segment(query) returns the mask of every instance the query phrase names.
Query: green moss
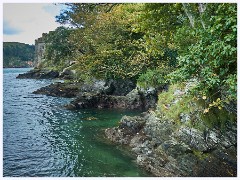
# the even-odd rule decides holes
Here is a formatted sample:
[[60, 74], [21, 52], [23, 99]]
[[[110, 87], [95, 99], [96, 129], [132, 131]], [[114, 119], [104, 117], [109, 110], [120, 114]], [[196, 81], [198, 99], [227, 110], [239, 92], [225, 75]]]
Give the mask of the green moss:
[[182, 124], [180, 120], [180, 114], [186, 114], [190, 115], [190, 121], [184, 123], [184, 125], [195, 128], [200, 130], [204, 130], [207, 128], [217, 128], [224, 131], [227, 124], [231, 124], [232, 122], [236, 122], [237, 118], [235, 114], [230, 113], [223, 108], [219, 109], [216, 107], [212, 107], [207, 113], [203, 113], [206, 107], [206, 103], [203, 99], [199, 99], [190, 94], [174, 95], [174, 93], [177, 89], [183, 92], [185, 84], [175, 84], [170, 86], [168, 91], [162, 92], [159, 96], [158, 104], [157, 106], [156, 113], [160, 119], [164, 120], [173, 121], [175, 124], [180, 125]]
[[201, 151], [197, 150], [193, 150], [193, 154], [199, 159], [202, 160], [206, 159], [209, 155], [209, 153], [204, 153]]
[[[176, 84], [170, 86], [168, 91], [164, 92], [159, 95], [158, 105], [157, 110], [158, 110], [158, 114], [165, 118], [166, 119], [170, 119], [176, 121], [174, 122], [179, 122], [181, 113], [187, 114], [194, 110], [193, 101], [193, 97], [190, 95], [186, 95], [184, 94], [179, 97], [174, 96], [174, 92], [177, 90], [179, 90], [183, 91], [184, 87], [184, 84]], [[177, 99], [177, 102], [173, 102], [176, 101]]]

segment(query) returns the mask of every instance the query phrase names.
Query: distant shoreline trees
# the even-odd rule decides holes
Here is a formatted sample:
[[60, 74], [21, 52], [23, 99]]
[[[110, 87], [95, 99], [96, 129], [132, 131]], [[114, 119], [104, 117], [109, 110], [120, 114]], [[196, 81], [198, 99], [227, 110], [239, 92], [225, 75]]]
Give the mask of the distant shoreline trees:
[[4, 68], [25, 67], [33, 67], [34, 63], [34, 57], [35, 47], [36, 46], [27, 44], [16, 42], [3, 42], [3, 66]]

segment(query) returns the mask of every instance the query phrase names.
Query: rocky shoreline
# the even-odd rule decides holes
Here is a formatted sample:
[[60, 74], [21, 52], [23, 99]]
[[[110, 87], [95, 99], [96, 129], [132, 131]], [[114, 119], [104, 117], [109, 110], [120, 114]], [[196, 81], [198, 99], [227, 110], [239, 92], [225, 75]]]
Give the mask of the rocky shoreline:
[[132, 110], [135, 109], [142, 110], [146, 110], [150, 108], [154, 108], [157, 101], [157, 95], [158, 91], [154, 88], [145, 90], [143, 89], [136, 88], [136, 85], [132, 81], [128, 80], [110, 80], [106, 81], [100, 80], [94, 80], [91, 82], [69, 82], [65, 83], [59, 82], [48, 85], [50, 86], [43, 87], [33, 92], [35, 94], [41, 94], [60, 97], [75, 98], [70, 103], [65, 106], [68, 109], [100, 108], [99, 109], [105, 108], [128, 109]]
[[124, 116], [120, 121], [120, 125], [117, 127], [106, 129], [105, 133], [108, 139], [115, 143], [130, 147], [132, 153], [136, 158], [136, 163], [155, 176], [168, 177], [231, 177], [237, 175], [237, 162], [236, 158], [237, 154], [237, 129], [236, 124], [229, 126], [226, 132], [220, 132], [216, 129], [208, 129], [208, 132], [205, 138], [203, 133], [197, 129], [188, 127], [184, 124], [179, 127], [179, 126], [170, 121], [162, 121], [157, 117], [153, 111], [146, 113], [142, 113], [142, 115], [133, 117]]
[[[173, 121], [160, 118], [156, 113], [155, 107], [158, 99], [158, 95], [163, 89], [158, 90], [153, 88], [143, 89], [136, 87], [135, 83], [130, 80], [94, 80], [90, 82], [81, 82], [55, 83], [39, 89], [32, 93], [71, 98], [75, 98], [64, 107], [71, 109], [96, 108], [138, 109], [144, 111], [140, 116], [128, 117], [130, 116], [123, 116], [119, 123], [119, 126], [112, 128], [105, 129], [105, 135], [111, 142], [128, 148], [136, 159], [136, 163], [155, 176], [166, 177], [201, 177], [205, 176], [210, 177], [228, 177], [237, 176], [237, 126], [236, 122], [228, 125], [224, 131], [214, 128], [209, 128], [198, 118], [198, 123], [203, 127], [202, 130], [190, 125], [192, 120], [188, 114], [183, 114], [182, 119], [180, 124]], [[51, 71], [35, 70], [29, 72], [24, 75], [19, 75], [18, 78], [52, 78], [59, 77], [59, 72], [58, 74]]]
[[43, 69], [39, 69], [35, 68], [23, 74], [19, 74], [17, 77], [17, 78], [22, 79], [29, 79], [27, 78], [32, 79], [52, 79], [57, 78], [59, 77], [59, 73], [58, 71]]

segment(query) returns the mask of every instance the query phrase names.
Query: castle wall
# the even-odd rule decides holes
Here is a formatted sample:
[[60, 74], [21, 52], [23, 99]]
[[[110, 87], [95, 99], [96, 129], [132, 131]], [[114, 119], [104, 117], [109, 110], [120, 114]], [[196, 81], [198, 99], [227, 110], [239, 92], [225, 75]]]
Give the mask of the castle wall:
[[45, 59], [44, 55], [45, 51], [45, 47], [46, 43], [45, 41], [46, 39], [47, 33], [43, 33], [42, 35], [43, 36], [35, 40], [35, 56], [34, 65], [35, 67], [39, 67], [39, 66]]

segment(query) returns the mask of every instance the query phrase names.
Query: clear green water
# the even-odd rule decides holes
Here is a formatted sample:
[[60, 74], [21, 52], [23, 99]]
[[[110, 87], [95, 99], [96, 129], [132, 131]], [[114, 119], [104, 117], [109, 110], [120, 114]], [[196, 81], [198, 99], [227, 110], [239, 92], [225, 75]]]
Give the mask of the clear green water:
[[136, 115], [140, 112], [113, 110], [98, 110], [94, 109], [75, 111], [66, 110], [62, 106], [70, 101], [70, 99], [53, 97], [41, 95], [32, 94], [33, 91], [52, 82], [51, 80], [16, 79], [17, 74], [25, 72], [30, 69], [4, 69], [3, 96], [3, 176], [18, 177], [27, 177], [31, 176], [38, 177], [99, 177], [107, 176], [116, 177], [127, 177], [150, 176], [145, 172], [137, 167], [132, 158], [119, 147], [106, 142], [103, 137], [105, 128], [116, 126], [118, 122], [123, 115]]

